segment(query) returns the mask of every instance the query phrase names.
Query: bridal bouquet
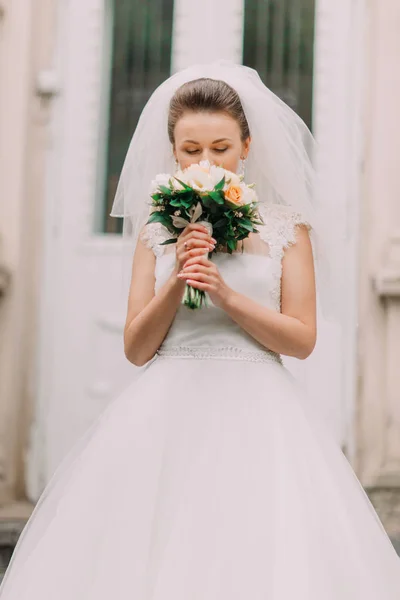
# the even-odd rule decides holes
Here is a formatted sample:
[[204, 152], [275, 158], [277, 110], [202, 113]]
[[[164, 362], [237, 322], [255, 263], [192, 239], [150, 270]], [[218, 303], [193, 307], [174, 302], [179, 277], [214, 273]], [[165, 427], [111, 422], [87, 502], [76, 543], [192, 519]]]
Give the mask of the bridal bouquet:
[[[217, 243], [211, 255], [219, 250], [225, 250], [230, 254], [237, 249], [238, 242], [248, 237], [251, 232], [257, 233], [256, 225], [261, 225], [262, 221], [257, 210], [258, 200], [252, 184], [245, 184], [242, 177], [219, 166], [212, 165], [207, 161], [202, 161], [172, 175], [166, 174], [158, 174], [152, 183], [151, 198], [151, 211], [148, 223], [160, 222], [173, 236], [162, 244], [176, 243], [178, 236], [189, 223], [197, 222], [207, 227]], [[200, 308], [206, 301], [205, 292], [194, 288], [187, 284], [182, 302], [191, 309]]]

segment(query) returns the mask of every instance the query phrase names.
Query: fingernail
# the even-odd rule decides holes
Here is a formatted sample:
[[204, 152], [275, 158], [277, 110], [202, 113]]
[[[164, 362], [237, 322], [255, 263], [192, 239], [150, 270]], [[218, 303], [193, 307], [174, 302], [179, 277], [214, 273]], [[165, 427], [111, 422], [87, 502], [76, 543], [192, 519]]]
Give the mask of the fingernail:
[[213, 238], [211, 238], [211, 242], [215, 245], [216, 244], [216, 240]]

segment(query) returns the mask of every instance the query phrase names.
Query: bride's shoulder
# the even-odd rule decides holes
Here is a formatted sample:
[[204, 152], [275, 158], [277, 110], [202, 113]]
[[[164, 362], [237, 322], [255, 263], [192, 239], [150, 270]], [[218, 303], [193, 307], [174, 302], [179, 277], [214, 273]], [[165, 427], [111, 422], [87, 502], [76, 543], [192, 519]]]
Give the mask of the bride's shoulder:
[[310, 232], [311, 226], [307, 219], [301, 213], [290, 206], [278, 204], [266, 204], [259, 207], [259, 212], [264, 224], [258, 227], [259, 233], [262, 240], [267, 243], [271, 250], [274, 250], [276, 254], [282, 254], [285, 249], [296, 242], [297, 226], [303, 226]]
[[160, 223], [151, 223], [144, 225], [140, 233], [140, 238], [146, 247], [150, 248], [154, 253], [157, 258], [163, 255], [165, 248], [166, 247], [161, 244], [166, 241], [172, 237], [168, 230]]

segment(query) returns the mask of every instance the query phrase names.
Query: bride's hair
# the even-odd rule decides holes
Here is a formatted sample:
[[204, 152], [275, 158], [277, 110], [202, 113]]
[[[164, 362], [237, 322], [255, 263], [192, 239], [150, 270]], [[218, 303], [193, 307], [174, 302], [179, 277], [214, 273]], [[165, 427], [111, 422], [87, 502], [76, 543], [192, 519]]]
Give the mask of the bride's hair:
[[174, 145], [175, 139], [174, 133], [175, 127], [179, 119], [187, 112], [223, 112], [229, 115], [238, 122], [241, 132], [241, 137], [242, 141], [246, 140], [250, 135], [249, 127], [239, 95], [233, 88], [224, 81], [208, 78], [199, 78], [185, 83], [178, 88], [171, 99], [169, 107], [168, 122], [168, 134], [171, 144]]

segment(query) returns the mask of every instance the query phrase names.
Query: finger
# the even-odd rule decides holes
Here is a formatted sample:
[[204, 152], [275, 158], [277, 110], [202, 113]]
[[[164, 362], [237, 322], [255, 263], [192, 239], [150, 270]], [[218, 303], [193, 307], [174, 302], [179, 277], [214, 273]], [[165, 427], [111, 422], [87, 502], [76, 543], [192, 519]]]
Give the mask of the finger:
[[207, 233], [197, 230], [189, 230], [185, 233], [186, 229], [179, 237], [180, 240], [184, 240], [186, 241], [193, 238], [206, 240], [210, 242], [215, 244], [216, 240], [213, 238], [211, 236], [207, 231]]
[[212, 290], [212, 286], [210, 284], [199, 281], [193, 279], [191, 280], [187, 280], [186, 283], [192, 287], [203, 291], [210, 291]]
[[208, 248], [195, 248], [182, 253], [178, 252], [177, 257], [178, 259], [182, 265], [193, 258], [193, 259], [195, 263], [198, 258], [199, 257], [203, 256], [210, 251], [209, 250]]
[[192, 238], [185, 240], [181, 245], [180, 243], [180, 248], [183, 246], [184, 251], [191, 250], [189, 249], [197, 248], [201, 247], [206, 248], [207, 252], [211, 251], [214, 249], [214, 245], [202, 239]]
[[180, 279], [188, 281], [187, 282], [188, 284], [190, 280], [200, 281], [204, 283], [211, 284], [212, 284], [214, 280], [212, 276], [210, 274], [202, 272], [191, 272], [189, 273], [181, 272], [177, 275]]
[[211, 261], [203, 254], [203, 255], [198, 256], [191, 258], [188, 259], [183, 265], [183, 267], [190, 266], [196, 264], [201, 264], [209, 268], [216, 269], [216, 268], [213, 262]]
[[208, 230], [205, 226], [198, 223], [189, 223], [184, 230], [185, 233], [192, 231], [199, 231], [207, 234], [208, 236], [209, 232]]
[[184, 267], [181, 273], [185, 273], [185, 274], [189, 273], [198, 272], [210, 274], [210, 270], [208, 266], [198, 263], [188, 266]]

